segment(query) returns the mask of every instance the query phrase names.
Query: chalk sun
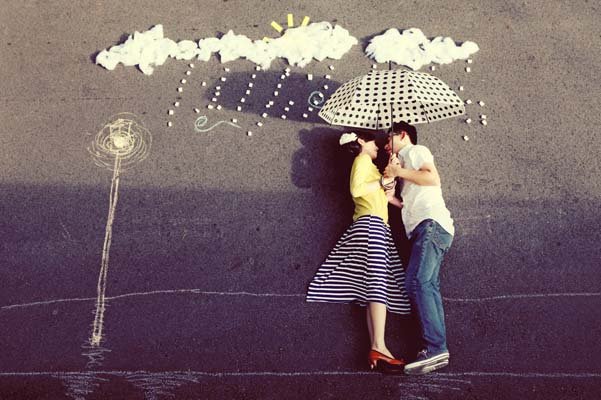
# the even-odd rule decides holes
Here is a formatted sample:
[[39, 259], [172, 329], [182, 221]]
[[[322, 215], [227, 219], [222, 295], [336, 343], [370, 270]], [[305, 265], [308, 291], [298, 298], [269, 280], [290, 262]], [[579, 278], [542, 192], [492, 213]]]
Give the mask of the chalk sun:
[[[271, 23], [271, 27], [279, 33], [282, 34], [284, 30], [284, 27], [277, 22], [276, 21], [272, 21]], [[291, 28], [294, 27], [294, 18], [293, 14], [289, 13], [288, 15], [287, 13], [287, 28]], [[306, 16], [304, 16], [303, 20], [299, 26], [307, 26], [310, 20], [310, 17]], [[268, 41], [272, 38], [266, 37], [263, 38], [264, 41]]]

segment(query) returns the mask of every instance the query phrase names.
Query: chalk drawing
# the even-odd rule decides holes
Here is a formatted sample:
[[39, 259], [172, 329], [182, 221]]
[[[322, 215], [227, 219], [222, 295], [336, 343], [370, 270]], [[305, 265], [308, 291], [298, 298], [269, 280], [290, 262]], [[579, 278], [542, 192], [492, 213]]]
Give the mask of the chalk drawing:
[[85, 367], [89, 369], [101, 366], [105, 358], [104, 354], [112, 351], [102, 346], [90, 344], [89, 340], [86, 340], [81, 347], [83, 350], [82, 355], [88, 359]]
[[429, 395], [434, 394], [449, 393], [449, 391], [458, 392], [464, 392], [470, 389], [471, 385], [471, 381], [444, 378], [440, 379], [438, 374], [421, 376], [414, 380], [401, 382], [398, 386], [403, 390], [404, 398], [414, 400], [429, 399]]
[[67, 396], [75, 400], [85, 400], [87, 395], [91, 394], [99, 385], [100, 383], [109, 381], [109, 379], [100, 377], [96, 374], [85, 373], [61, 374], [51, 374], [52, 377], [60, 379], [65, 387]]
[[436, 381], [440, 381], [459, 384], [464, 383], [470, 384], [471, 380], [452, 378], [441, 377], [440, 373], [436, 373], [436, 374], [417, 376], [412, 377], [412, 379], [432, 380]]
[[[216, 296], [239, 296], [271, 298], [304, 298], [306, 294], [259, 293], [245, 292], [231, 292], [205, 291], [201, 289], [175, 289], [171, 290], [161, 290], [142, 292], [135, 292], [107, 297], [104, 300], [114, 300], [132, 297], [168, 294], [182, 294], [189, 293], [201, 295]], [[464, 303], [477, 303], [504, 300], [530, 299], [534, 298], [589, 297], [601, 297], [601, 292], [581, 292], [579, 293], [553, 293], [502, 295], [476, 298], [460, 298], [444, 297], [444, 301]], [[8, 305], [0, 307], [0, 310], [7, 310], [37, 306], [49, 305], [57, 303], [82, 302], [89, 301], [96, 299], [92, 297], [86, 298], [74, 298], [56, 299]]]
[[[377, 376], [374, 372], [364, 371], [309, 371], [287, 372], [263, 371], [235, 372], [214, 372], [192, 371], [188, 370], [184, 371], [168, 371], [159, 373], [150, 371], [138, 370], [135, 374], [142, 374], [160, 376], [168, 376], [172, 374], [179, 374], [192, 376], [196, 378], [209, 377], [209, 378], [248, 377], [301, 377], [324, 376]], [[601, 379], [601, 372], [582, 372], [578, 373], [558, 372], [550, 372], [546, 373], [534, 372], [527, 372], [517, 373], [502, 371], [490, 372], [470, 371], [452, 373], [446, 372], [436, 372], [437, 379], [444, 378], [489, 377], [536, 379]], [[0, 377], [37, 377], [50, 376], [60, 378], [67, 376], [81, 375], [81, 372], [63, 371], [60, 372], [52, 371], [15, 372], [5, 371], [0, 373]], [[86, 375], [108, 375], [126, 377], [135, 371], [103, 370], [82, 373]]]
[[137, 118], [133, 113], [121, 113], [111, 117], [112, 121], [106, 124], [97, 134], [92, 144], [88, 149], [96, 165], [106, 168], [113, 171], [111, 183], [109, 202], [109, 210], [106, 225], [100, 270], [97, 287], [96, 309], [90, 344], [97, 347], [101, 343], [104, 320], [106, 286], [109, 260], [109, 255], [112, 238], [112, 230], [118, 198], [120, 174], [121, 172], [145, 159], [149, 152], [151, 144], [151, 134]]
[[145, 398], [149, 400], [158, 400], [160, 396], [169, 397], [174, 397], [172, 391], [177, 388], [187, 383], [199, 383], [198, 379], [190, 372], [170, 372], [149, 374], [136, 372], [127, 375], [126, 379], [135, 386], [142, 389], [145, 395]]
[[217, 122], [208, 128], [203, 128], [207, 123], [208, 122], [208, 118], [204, 115], [197, 118], [194, 124], [194, 128], [196, 132], [207, 132], [212, 130], [219, 125], [224, 123], [229, 125], [240, 129], [242, 127], [235, 123], [228, 121], [223, 121], [225, 120], [219, 121]]
[[319, 91], [315, 91], [310, 94], [308, 99], [307, 101], [309, 106], [315, 108], [322, 108], [322, 107], [325, 102], [325, 97], [323, 93]]
[[[365, 371], [263, 371], [233, 372], [173, 371], [154, 372], [141, 370], [135, 371], [111, 370], [88, 371], [90, 372], [54, 371], [12, 372], [8, 371], [0, 372], [0, 377], [52, 377], [61, 380], [67, 389], [67, 395], [75, 400], [82, 400], [103, 382], [108, 382], [110, 378], [115, 377], [123, 378], [143, 390], [146, 399], [158, 400], [159, 396], [174, 397], [172, 390], [185, 384], [200, 383], [202, 378], [215, 378], [219, 379], [236, 378], [254, 378], [269, 377], [278, 378], [301, 377], [336, 377], [355, 376], [376, 377], [380, 375]], [[451, 390], [455, 392], [469, 390], [472, 385], [472, 378], [504, 378], [535, 379], [601, 379], [601, 373], [593, 372], [570, 373], [564, 372], [560, 373], [556, 372], [547, 373], [531, 372], [516, 373], [501, 371], [493, 372], [465, 371], [456, 373], [443, 372], [404, 380], [398, 384], [401, 389], [409, 389], [405, 392], [410, 400], [427, 399], [427, 395], [431, 393], [439, 394]]]
[[468, 303], [477, 303], [494, 301], [505, 300], [530, 299], [537, 298], [549, 298], [572, 297], [597, 297], [601, 296], [601, 292], [585, 293], [550, 293], [528, 294], [501, 295], [476, 298], [448, 298], [444, 297], [444, 300], [451, 302]]
[[[284, 32], [284, 28], [277, 22], [276, 21], [272, 21], [270, 25], [276, 31], [281, 34]], [[294, 27], [294, 18], [293, 14], [287, 14], [287, 28], [291, 28]], [[300, 25], [301, 26], [307, 26], [310, 20], [310, 17], [306, 16], [305, 15]], [[265, 37], [264, 36], [263, 41], [267, 42], [271, 40], [271, 38], [269, 37]]]
[[61, 235], [65, 240], [70, 241], [74, 241], [71, 236], [65, 225], [62, 220], [62, 219], [59, 218], [59, 222], [63, 230], [63, 232], [61, 232]]
[[115, 171], [117, 165], [119, 171], [124, 171], [143, 160], [148, 156], [151, 145], [152, 138], [150, 133], [139, 120], [136, 115], [129, 113], [120, 113], [110, 118], [111, 122], [107, 123], [96, 135], [92, 144], [88, 149], [96, 165]]

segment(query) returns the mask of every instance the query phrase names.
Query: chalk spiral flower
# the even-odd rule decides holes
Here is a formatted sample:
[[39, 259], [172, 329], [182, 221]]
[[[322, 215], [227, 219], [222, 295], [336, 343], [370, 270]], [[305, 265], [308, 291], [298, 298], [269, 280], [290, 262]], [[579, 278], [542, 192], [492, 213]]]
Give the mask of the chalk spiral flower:
[[134, 114], [128, 113], [120, 113], [110, 118], [111, 122], [105, 124], [101, 130], [96, 134], [95, 139], [88, 149], [96, 165], [113, 170], [116, 164], [122, 171], [145, 159], [147, 156], [151, 147], [152, 137], [150, 133]]

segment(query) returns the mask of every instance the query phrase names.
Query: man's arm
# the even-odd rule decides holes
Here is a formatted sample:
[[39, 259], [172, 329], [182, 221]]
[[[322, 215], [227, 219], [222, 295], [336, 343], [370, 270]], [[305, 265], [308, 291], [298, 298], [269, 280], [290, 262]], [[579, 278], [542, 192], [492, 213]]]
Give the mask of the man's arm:
[[423, 164], [419, 170], [412, 170], [403, 168], [397, 164], [389, 164], [386, 168], [384, 174], [387, 177], [398, 177], [412, 182], [418, 185], [425, 186], [441, 186], [440, 177], [434, 164], [428, 162]]

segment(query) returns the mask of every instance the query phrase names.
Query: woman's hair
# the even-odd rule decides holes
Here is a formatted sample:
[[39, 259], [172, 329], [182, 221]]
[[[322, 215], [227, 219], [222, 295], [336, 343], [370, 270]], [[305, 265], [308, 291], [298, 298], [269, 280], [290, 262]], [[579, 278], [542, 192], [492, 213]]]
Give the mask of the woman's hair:
[[392, 128], [393, 135], [398, 135], [403, 131], [407, 132], [411, 142], [415, 145], [417, 144], [417, 132], [416, 128], [412, 125], [403, 121], [399, 122], [394, 122], [393, 125], [393, 130]]
[[375, 141], [375, 135], [371, 132], [356, 129], [352, 131], [357, 135], [357, 140], [352, 141], [342, 145], [342, 148], [350, 153], [355, 157], [360, 153], [362, 149], [361, 145], [358, 141], [358, 139], [362, 139], [366, 142]]

